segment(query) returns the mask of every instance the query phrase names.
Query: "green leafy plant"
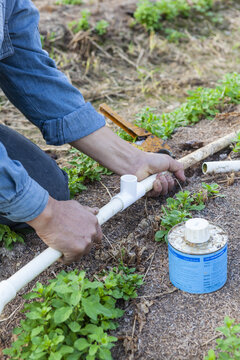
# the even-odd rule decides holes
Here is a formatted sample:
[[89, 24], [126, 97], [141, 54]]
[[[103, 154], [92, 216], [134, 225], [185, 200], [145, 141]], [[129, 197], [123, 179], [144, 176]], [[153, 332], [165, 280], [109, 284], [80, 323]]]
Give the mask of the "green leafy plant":
[[149, 30], [157, 30], [161, 28], [160, 17], [161, 19], [161, 14], [159, 10], [155, 4], [148, 0], [144, 0], [140, 2], [139, 3], [136, 10], [134, 14], [136, 21], [137, 22], [143, 25]]
[[9, 349], [4, 349], [4, 354], [9, 355], [12, 360], [27, 359], [38, 360], [76, 360], [81, 359], [92, 360], [97, 359], [112, 360], [111, 349], [118, 338], [108, 335], [107, 331], [117, 329], [117, 324], [115, 320], [123, 315], [124, 311], [115, 306], [117, 299], [129, 299], [137, 296], [136, 290], [142, 283], [142, 276], [134, 274], [135, 269], [129, 269], [121, 265], [120, 268], [115, 268], [109, 273], [104, 273], [101, 281], [88, 281], [83, 270], [79, 273], [75, 271], [68, 273], [62, 272], [45, 287], [39, 282], [33, 291], [24, 297], [28, 300], [35, 300], [24, 307], [25, 319], [21, 321], [20, 327], [14, 330], [18, 338]]
[[175, 198], [169, 198], [166, 200], [167, 204], [160, 209], [162, 209], [162, 213], [160, 225], [160, 230], [156, 232], [155, 237], [155, 241], [161, 241], [165, 239], [167, 242], [167, 236], [172, 227], [190, 218], [191, 218], [191, 211], [196, 211], [202, 210], [205, 206], [203, 200], [201, 196], [197, 196], [193, 193], [192, 197], [189, 191], [183, 191], [185, 192], [180, 191], [180, 192], [176, 194]]
[[81, 0], [59, 0], [61, 1], [57, 1], [56, 4], [59, 5], [63, 5], [61, 4], [68, 5], [80, 5], [84, 2]]
[[13, 247], [14, 243], [24, 243], [24, 241], [23, 237], [13, 231], [6, 225], [0, 225], [0, 242], [2, 242], [5, 248], [9, 250], [11, 250]]
[[112, 296], [116, 299], [122, 299], [126, 300], [132, 299], [137, 297], [136, 289], [143, 284], [142, 276], [135, 273], [136, 268], [129, 268], [122, 263], [122, 260], [118, 267], [114, 267], [112, 271], [108, 273], [104, 271], [102, 274], [104, 278], [104, 282], [106, 290], [106, 294]]
[[102, 36], [107, 33], [107, 30], [109, 26], [109, 23], [105, 20], [101, 20], [97, 22], [95, 26], [95, 29], [98, 34], [98, 35]]
[[226, 195], [220, 194], [219, 189], [219, 185], [215, 183], [211, 184], [208, 184], [204, 182], [202, 184], [202, 188], [206, 190], [207, 194], [207, 197], [223, 197]]
[[168, 28], [166, 29], [165, 30], [165, 34], [167, 35], [166, 37], [169, 42], [175, 43], [179, 43], [179, 41], [187, 38], [187, 35], [182, 32], [169, 28]]
[[117, 135], [123, 139], [130, 142], [135, 142], [135, 139], [125, 131], [122, 129], [118, 129], [116, 132]]
[[40, 35], [41, 44], [42, 48], [44, 48], [45, 42], [45, 36], [41, 34]]
[[158, 30], [162, 29], [164, 20], [172, 20], [180, 16], [189, 17], [193, 12], [205, 13], [212, 8], [213, 4], [213, 0], [195, 0], [191, 1], [191, 6], [189, 1], [185, 0], [163, 0], [154, 2], [149, 0], [140, 1], [134, 14], [135, 19], [137, 23], [144, 25], [147, 30]]
[[81, 12], [81, 16], [80, 20], [77, 21], [75, 20], [67, 24], [69, 28], [74, 34], [79, 32], [80, 31], [85, 31], [89, 29], [90, 27], [89, 21], [90, 13], [89, 11], [85, 10]]
[[166, 139], [170, 136], [177, 127], [193, 124], [204, 118], [212, 119], [220, 111], [224, 104], [229, 103], [233, 103], [237, 104], [240, 103], [240, 74], [236, 73], [226, 74], [224, 78], [218, 84], [215, 88], [197, 88], [196, 90], [190, 91], [186, 101], [180, 107], [169, 113], [164, 113], [160, 115], [155, 114], [155, 110], [148, 107], [145, 108], [137, 114], [135, 124], [148, 130], [157, 136]]
[[168, 198], [166, 201], [167, 205], [161, 207], [162, 213], [160, 224], [160, 230], [156, 232], [155, 237], [155, 241], [161, 241], [165, 240], [167, 243], [167, 237], [169, 232], [172, 228], [174, 226], [191, 218], [192, 216], [192, 211], [202, 211], [205, 207], [205, 201], [209, 198], [217, 196], [224, 196], [219, 193], [218, 187], [219, 188], [218, 184], [210, 184], [202, 183], [202, 190], [197, 193], [192, 194], [188, 191], [181, 191], [175, 195], [175, 198]]
[[216, 330], [220, 332], [225, 337], [216, 339], [217, 346], [216, 347], [216, 352], [212, 349], [208, 351], [208, 356], [205, 357], [204, 360], [240, 360], [240, 324], [237, 324], [234, 319], [230, 319], [229, 317], [225, 317], [224, 322], [224, 327], [218, 327]]
[[233, 151], [236, 152], [240, 152], [240, 132], [239, 132], [234, 140], [235, 146], [234, 144]]
[[94, 160], [86, 155], [74, 149], [69, 150], [74, 155], [69, 163], [72, 167], [66, 167], [62, 168], [67, 172], [69, 179], [69, 187], [70, 193], [72, 197], [76, 194], [87, 188], [85, 184], [88, 182], [92, 182], [96, 180], [100, 180], [102, 175], [109, 175], [113, 173], [102, 166]]

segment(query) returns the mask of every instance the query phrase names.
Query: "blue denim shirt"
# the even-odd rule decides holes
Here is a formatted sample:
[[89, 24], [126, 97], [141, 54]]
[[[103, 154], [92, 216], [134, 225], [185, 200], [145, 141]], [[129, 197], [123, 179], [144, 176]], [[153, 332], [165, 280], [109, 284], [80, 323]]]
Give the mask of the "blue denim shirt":
[[[0, 0], [0, 86], [11, 102], [34, 124], [40, 129], [47, 144], [60, 145], [74, 141], [88, 135], [105, 125], [105, 120], [90, 104], [85, 102], [80, 92], [70, 84], [66, 76], [57, 69], [54, 62], [42, 48], [38, 29], [39, 15], [38, 11], [30, 0]], [[31, 178], [20, 163], [9, 158], [3, 144], [0, 142], [0, 213], [4, 213], [6, 217], [13, 221], [22, 222], [32, 220], [41, 213], [45, 207], [48, 200], [48, 193]]]

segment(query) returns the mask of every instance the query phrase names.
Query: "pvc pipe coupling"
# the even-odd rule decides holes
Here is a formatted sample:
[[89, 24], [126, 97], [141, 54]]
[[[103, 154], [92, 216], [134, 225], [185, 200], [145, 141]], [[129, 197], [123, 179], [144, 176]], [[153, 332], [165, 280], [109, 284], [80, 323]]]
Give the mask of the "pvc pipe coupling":
[[116, 199], [120, 200], [122, 203], [122, 207], [121, 211], [122, 211], [132, 204], [145, 195], [146, 191], [146, 189], [143, 183], [137, 181], [137, 177], [134, 175], [122, 175], [120, 181], [120, 193], [119, 193], [113, 197], [113, 200]]

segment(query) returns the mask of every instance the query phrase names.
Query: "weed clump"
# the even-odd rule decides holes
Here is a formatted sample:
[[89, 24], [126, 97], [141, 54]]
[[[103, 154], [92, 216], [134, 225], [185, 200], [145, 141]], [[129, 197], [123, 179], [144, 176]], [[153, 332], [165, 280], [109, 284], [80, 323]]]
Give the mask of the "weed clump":
[[175, 110], [169, 113], [164, 113], [160, 115], [153, 113], [156, 111], [148, 107], [144, 108], [137, 116], [135, 124], [151, 132], [158, 137], [165, 139], [169, 138], [177, 127], [190, 125], [195, 123], [204, 118], [211, 119], [218, 113], [219, 113], [224, 104], [229, 103], [240, 104], [240, 74], [236, 73], [227, 74], [218, 84], [215, 88], [204, 88], [200, 87], [194, 90], [190, 91], [185, 103]]
[[6, 249], [11, 250], [13, 247], [14, 243], [24, 243], [24, 240], [22, 236], [16, 233], [9, 228], [9, 226], [0, 224], [0, 243], [3, 243], [3, 245]]
[[160, 224], [160, 230], [156, 232], [155, 237], [155, 241], [161, 241], [165, 240], [167, 243], [167, 237], [169, 232], [174, 226], [191, 218], [192, 218], [192, 211], [200, 211], [204, 209], [206, 200], [212, 197], [220, 197], [224, 196], [219, 193], [219, 185], [214, 183], [210, 185], [203, 182], [202, 185], [203, 190], [197, 193], [192, 194], [188, 191], [181, 191], [175, 195], [175, 198], [170, 198], [166, 199], [167, 205], [161, 207], [162, 213]]
[[59, 0], [61, 1], [57, 1], [56, 4], [59, 5], [80, 5], [84, 2], [81, 0]]
[[200, 13], [204, 13], [212, 8], [213, 4], [213, 0], [192, 0], [191, 3], [186, 0], [164, 0], [153, 2], [149, 0], [140, 1], [134, 14], [136, 22], [142, 24], [147, 30], [154, 31], [161, 30], [163, 25], [163, 20], [172, 20], [180, 16], [189, 17], [192, 11], [195, 11]]
[[236, 152], [240, 152], [240, 132], [239, 132], [234, 140], [235, 146], [234, 144], [233, 151]]
[[105, 35], [107, 32], [108, 26], [109, 28], [109, 23], [105, 20], [101, 20], [96, 23], [95, 29], [98, 35], [101, 36]]
[[111, 349], [118, 338], [109, 335], [107, 331], [117, 329], [116, 319], [124, 315], [124, 311], [117, 307], [116, 303], [118, 299], [128, 300], [137, 296], [136, 289], [143, 283], [142, 276], [134, 273], [135, 269], [130, 269], [122, 265], [107, 273], [102, 274], [101, 281], [91, 281], [87, 279], [84, 271], [79, 272], [75, 271], [68, 273], [63, 271], [45, 287], [39, 282], [34, 290], [24, 297], [28, 300], [35, 300], [24, 307], [25, 319], [21, 321], [20, 327], [14, 330], [17, 340], [13, 343], [11, 348], [4, 350], [4, 354], [8, 355], [13, 359], [70, 360], [84, 359], [89, 360], [99, 359], [112, 360]]
[[78, 21], [76, 20], [73, 21], [69, 23], [68, 24], [69, 29], [75, 34], [79, 32], [80, 31], [84, 31], [91, 30], [89, 31], [95, 30], [96, 33], [100, 36], [106, 35], [109, 24], [106, 20], [102, 20], [98, 21], [95, 25], [95, 27], [91, 28], [89, 20], [90, 16], [91, 15], [89, 11], [85, 10], [81, 12], [81, 17]]
[[75, 20], [69, 23], [68, 24], [69, 29], [75, 34], [82, 30], [83, 31], [87, 31], [90, 27], [89, 21], [90, 13], [89, 11], [85, 10], [81, 12], [81, 17], [79, 21]]
[[224, 338], [219, 338], [216, 340], [217, 344], [216, 348], [217, 352], [212, 349], [208, 351], [208, 356], [205, 357], [204, 360], [240, 360], [240, 336], [239, 338], [240, 331], [240, 324], [236, 323], [234, 319], [230, 319], [229, 317], [225, 317], [224, 322], [224, 326], [215, 329], [222, 334]]
[[70, 151], [73, 155], [72, 159], [69, 163], [70, 167], [64, 167], [63, 170], [67, 172], [69, 180], [69, 188], [71, 197], [80, 192], [87, 189], [86, 182], [100, 181], [102, 175], [109, 175], [113, 173], [101, 165], [91, 158], [75, 149], [71, 149]]

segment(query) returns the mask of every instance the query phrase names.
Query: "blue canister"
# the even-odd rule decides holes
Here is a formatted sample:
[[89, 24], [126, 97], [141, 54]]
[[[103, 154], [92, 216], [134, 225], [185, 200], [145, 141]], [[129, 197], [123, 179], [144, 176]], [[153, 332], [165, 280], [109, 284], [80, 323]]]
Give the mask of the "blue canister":
[[222, 228], [201, 218], [196, 218], [177, 225], [168, 233], [169, 274], [170, 280], [174, 286], [186, 292], [200, 294], [209, 293], [218, 290], [226, 283], [227, 277], [227, 235]]

